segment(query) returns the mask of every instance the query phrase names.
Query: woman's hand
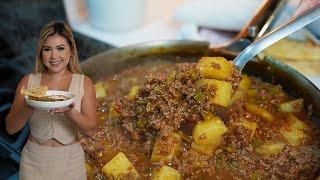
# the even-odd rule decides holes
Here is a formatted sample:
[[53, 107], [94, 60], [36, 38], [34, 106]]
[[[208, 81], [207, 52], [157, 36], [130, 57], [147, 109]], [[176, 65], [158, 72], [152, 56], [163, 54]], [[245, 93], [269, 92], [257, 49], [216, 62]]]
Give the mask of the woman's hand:
[[49, 114], [52, 115], [56, 114], [57, 113], [63, 113], [67, 115], [67, 114], [71, 112], [71, 111], [75, 106], [75, 105], [73, 102], [70, 106], [63, 108], [61, 108], [49, 110]]
[[25, 105], [26, 109], [32, 113], [35, 111], [35, 108], [27, 104], [27, 102], [25, 102]]
[[33, 113], [35, 110], [35, 108], [29, 105], [23, 97], [24, 107], [28, 112]]
[[14, 134], [20, 131], [25, 125], [25, 124], [30, 116], [31, 116], [35, 109], [27, 104], [24, 98], [24, 95], [21, 94], [21, 91], [22, 87], [26, 87], [28, 82], [29, 75], [25, 75], [20, 81], [16, 89], [15, 94], [14, 100], [12, 104], [11, 108], [7, 116], [5, 121], [6, 123], [6, 129], [9, 134]]

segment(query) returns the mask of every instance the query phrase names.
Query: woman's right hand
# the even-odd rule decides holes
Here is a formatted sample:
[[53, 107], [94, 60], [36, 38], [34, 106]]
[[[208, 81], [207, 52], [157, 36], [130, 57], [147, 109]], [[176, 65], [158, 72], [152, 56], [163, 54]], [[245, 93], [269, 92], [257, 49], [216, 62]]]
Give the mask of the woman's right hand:
[[34, 111], [34, 108], [29, 106], [26, 102], [24, 96], [21, 92], [22, 87], [28, 86], [27, 85], [29, 75], [27, 75], [22, 78], [17, 87], [15, 93], [14, 101], [13, 102], [10, 110], [6, 118], [6, 129], [9, 134], [14, 134], [22, 129], [27, 121]]
[[35, 109], [35, 108], [31, 106], [25, 101], [24, 100], [25, 106], [24, 106], [29, 112], [33, 113]]

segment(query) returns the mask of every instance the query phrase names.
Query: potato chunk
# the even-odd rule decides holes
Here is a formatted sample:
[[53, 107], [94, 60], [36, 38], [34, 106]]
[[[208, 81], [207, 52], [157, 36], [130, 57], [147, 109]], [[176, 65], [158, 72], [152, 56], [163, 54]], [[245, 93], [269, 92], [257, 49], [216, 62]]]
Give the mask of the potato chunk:
[[153, 150], [151, 157], [151, 161], [155, 161], [157, 162], [161, 161], [165, 163], [169, 163], [172, 159], [174, 156], [178, 154], [182, 139], [181, 135], [175, 132], [171, 132], [168, 137], [160, 137], [158, 136], [156, 140], [154, 145]]
[[280, 130], [280, 132], [288, 143], [293, 146], [299, 146], [302, 142], [303, 139], [307, 137], [306, 133], [303, 131], [306, 131], [308, 129], [307, 125], [300, 120], [296, 117], [293, 114], [289, 113], [287, 118], [288, 122], [288, 124], [285, 124]]
[[289, 113], [287, 119], [289, 122], [290, 127], [293, 128], [298, 129], [304, 131], [308, 129], [307, 125], [303, 122], [300, 120], [295, 116], [291, 113]]
[[248, 121], [246, 120], [241, 120], [241, 121], [234, 123], [233, 124], [233, 125], [238, 126], [242, 126], [252, 131], [251, 132], [250, 138], [252, 138], [255, 132], [257, 127], [257, 123]]
[[203, 78], [214, 79], [220, 80], [224, 80], [232, 75], [232, 72], [234, 68], [231, 62], [226, 59], [222, 57], [202, 57], [199, 61], [197, 65], [197, 68], [200, 72]]
[[250, 88], [251, 84], [251, 80], [249, 76], [245, 75], [243, 75], [238, 87], [238, 89], [245, 91], [246, 91]]
[[202, 121], [199, 121], [196, 125], [193, 130], [193, 136], [192, 134], [195, 143], [199, 145], [204, 145], [219, 146], [221, 142], [222, 135], [226, 133], [228, 130], [223, 121], [218, 117], [210, 114], [206, 114], [204, 118], [206, 120]]
[[265, 109], [257, 105], [251, 104], [246, 103], [245, 105], [248, 111], [254, 114], [258, 115], [262, 117], [266, 120], [270, 122], [272, 122], [274, 119], [271, 113], [270, 113]]
[[212, 156], [216, 147], [211, 145], [200, 145], [194, 142], [192, 142], [191, 147], [193, 150], [201, 154], [205, 154], [211, 156]]
[[209, 99], [212, 103], [220, 105], [225, 107], [229, 106], [231, 98], [232, 91], [232, 87], [231, 83], [217, 80], [209, 79], [201, 79], [196, 82], [196, 87], [204, 90], [206, 95], [208, 95]]
[[130, 91], [128, 95], [129, 100], [134, 100], [135, 99], [137, 94], [138, 94], [139, 90], [139, 86], [133, 86]]
[[168, 166], [162, 166], [161, 168], [154, 171], [152, 176], [152, 180], [178, 180], [182, 179], [180, 174], [179, 171], [176, 170]]
[[109, 118], [114, 119], [114, 118], [118, 118], [120, 114], [116, 111], [116, 102], [112, 102], [110, 105], [109, 110]]
[[277, 105], [277, 109], [281, 112], [300, 112], [303, 108], [303, 99], [298, 99], [296, 100], [295, 100], [283, 103]]
[[102, 82], [99, 82], [94, 85], [96, 94], [96, 98], [101, 98], [106, 96], [106, 94], [104, 86]]
[[110, 179], [120, 179], [123, 177], [129, 177], [132, 179], [138, 179], [139, 177], [139, 175], [135, 168], [130, 161], [129, 161], [124, 153], [120, 152], [112, 159], [102, 167], [102, 172]]
[[268, 142], [266, 143], [265, 143], [257, 147], [256, 152], [262, 155], [269, 156], [278, 154], [283, 150], [285, 145], [283, 143], [277, 142]]
[[243, 75], [243, 76], [239, 84], [238, 88], [234, 94], [231, 99], [231, 103], [232, 103], [244, 97], [244, 96], [249, 89], [251, 85], [251, 80], [247, 75]]
[[297, 146], [301, 145], [302, 141], [306, 136], [306, 134], [302, 131], [298, 129], [292, 128], [282, 128], [281, 127], [280, 132], [289, 144], [293, 146]]
[[85, 165], [86, 170], [87, 174], [87, 179], [90, 180], [94, 180], [94, 177], [92, 165], [86, 162]]

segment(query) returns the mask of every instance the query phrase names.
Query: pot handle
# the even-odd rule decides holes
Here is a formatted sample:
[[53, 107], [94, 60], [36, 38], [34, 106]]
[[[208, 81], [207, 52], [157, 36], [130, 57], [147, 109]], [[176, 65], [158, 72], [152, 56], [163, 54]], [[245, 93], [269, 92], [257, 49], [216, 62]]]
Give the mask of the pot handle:
[[236, 37], [229, 41], [223, 44], [218, 46], [214, 46], [210, 45], [210, 49], [212, 49], [215, 51], [226, 51], [229, 53], [233, 54], [237, 54], [253, 42], [257, 37], [261, 36], [267, 32], [272, 26], [274, 21], [279, 14], [279, 13], [287, 2], [287, 0], [263, 0], [259, 7], [257, 9], [252, 19], [251, 18], [248, 22], [236, 36]]

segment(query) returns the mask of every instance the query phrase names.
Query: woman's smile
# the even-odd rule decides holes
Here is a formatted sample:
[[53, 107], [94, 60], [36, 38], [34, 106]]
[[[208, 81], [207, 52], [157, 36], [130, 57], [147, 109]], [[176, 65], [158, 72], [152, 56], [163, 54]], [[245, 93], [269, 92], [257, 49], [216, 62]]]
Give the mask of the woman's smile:
[[48, 37], [44, 43], [42, 50], [42, 57], [44, 65], [46, 66], [48, 71], [57, 72], [63, 71], [63, 70], [67, 69], [67, 66], [69, 62], [71, 55], [71, 50], [69, 45], [66, 39], [62, 36], [58, 34], [53, 34]]
[[63, 62], [63, 60], [50, 60], [49, 63], [53, 66], [57, 66]]

